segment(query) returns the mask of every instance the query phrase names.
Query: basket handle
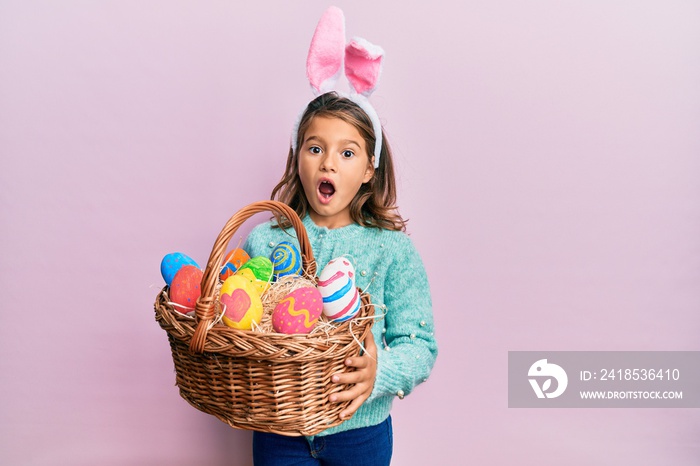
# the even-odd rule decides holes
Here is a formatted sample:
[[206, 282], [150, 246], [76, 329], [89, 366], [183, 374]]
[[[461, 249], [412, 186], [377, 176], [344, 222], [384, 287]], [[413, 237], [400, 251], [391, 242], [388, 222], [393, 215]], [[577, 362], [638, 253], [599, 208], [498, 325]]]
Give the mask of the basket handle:
[[306, 230], [301, 220], [294, 210], [285, 204], [277, 201], [261, 201], [250, 204], [236, 212], [228, 221], [217, 238], [212, 249], [201, 283], [201, 295], [195, 306], [197, 325], [190, 343], [190, 351], [197, 353], [203, 352], [207, 335], [215, 316], [215, 293], [221, 266], [226, 249], [231, 239], [240, 226], [248, 219], [255, 214], [267, 211], [284, 216], [288, 219], [296, 232], [299, 243], [303, 269], [309, 276], [315, 276], [316, 270], [316, 264]]

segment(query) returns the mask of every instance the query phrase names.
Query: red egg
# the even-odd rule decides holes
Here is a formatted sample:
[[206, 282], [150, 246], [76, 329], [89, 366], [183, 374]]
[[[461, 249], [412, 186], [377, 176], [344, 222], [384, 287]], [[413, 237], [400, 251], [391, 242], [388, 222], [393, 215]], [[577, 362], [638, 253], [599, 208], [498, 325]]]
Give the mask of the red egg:
[[186, 314], [194, 310], [196, 302], [201, 294], [201, 284], [203, 273], [199, 268], [191, 265], [185, 265], [176, 273], [170, 286], [169, 294], [171, 302], [175, 304], [174, 308], [181, 313]]

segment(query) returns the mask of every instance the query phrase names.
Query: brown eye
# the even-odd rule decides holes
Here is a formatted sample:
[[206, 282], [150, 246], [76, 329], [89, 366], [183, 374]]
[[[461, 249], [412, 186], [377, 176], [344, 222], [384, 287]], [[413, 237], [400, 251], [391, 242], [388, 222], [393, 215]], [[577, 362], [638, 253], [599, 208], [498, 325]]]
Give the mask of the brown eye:
[[313, 146], [309, 148], [309, 151], [313, 154], [320, 154], [321, 152], [321, 151], [320, 147], [316, 146]]

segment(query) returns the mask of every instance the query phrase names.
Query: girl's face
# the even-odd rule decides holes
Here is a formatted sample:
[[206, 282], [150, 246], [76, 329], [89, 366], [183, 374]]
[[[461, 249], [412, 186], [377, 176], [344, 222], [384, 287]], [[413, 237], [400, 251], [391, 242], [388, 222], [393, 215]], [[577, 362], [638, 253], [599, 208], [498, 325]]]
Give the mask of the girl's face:
[[370, 180], [374, 173], [373, 162], [368, 155], [365, 142], [357, 129], [339, 118], [317, 117], [312, 119], [306, 131], [299, 151], [298, 168], [300, 179], [307, 199], [311, 207], [310, 216], [317, 225], [332, 229], [349, 225], [353, 222], [350, 213], [350, 204], [362, 185]]

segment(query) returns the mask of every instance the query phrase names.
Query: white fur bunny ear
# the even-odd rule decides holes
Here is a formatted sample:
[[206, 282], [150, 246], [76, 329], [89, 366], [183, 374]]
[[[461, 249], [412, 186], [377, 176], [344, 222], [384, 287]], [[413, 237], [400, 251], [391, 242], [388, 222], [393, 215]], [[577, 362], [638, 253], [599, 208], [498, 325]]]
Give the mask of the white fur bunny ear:
[[345, 49], [345, 70], [346, 76], [350, 84], [357, 94], [361, 94], [367, 97], [376, 89], [381, 72], [384, 51], [381, 47], [377, 46], [362, 38], [354, 38], [347, 45]]
[[339, 8], [331, 6], [326, 10], [319, 21], [313, 36], [307, 58], [307, 76], [316, 96], [332, 90], [342, 73], [345, 50], [345, 21], [343, 12]]

